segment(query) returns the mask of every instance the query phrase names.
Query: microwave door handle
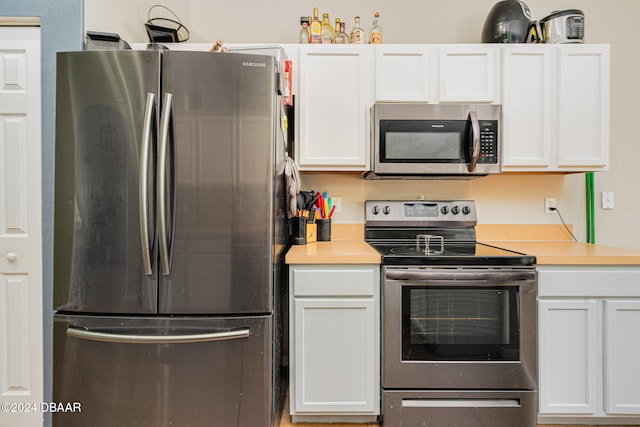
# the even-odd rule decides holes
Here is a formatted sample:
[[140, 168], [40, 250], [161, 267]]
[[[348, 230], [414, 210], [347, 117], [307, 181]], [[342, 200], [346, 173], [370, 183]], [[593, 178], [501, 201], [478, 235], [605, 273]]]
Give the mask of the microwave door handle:
[[475, 172], [478, 161], [480, 148], [480, 128], [476, 112], [472, 110], [469, 114], [469, 119], [471, 123], [472, 129], [472, 134], [471, 157], [470, 162], [468, 166], [468, 171], [472, 173]]

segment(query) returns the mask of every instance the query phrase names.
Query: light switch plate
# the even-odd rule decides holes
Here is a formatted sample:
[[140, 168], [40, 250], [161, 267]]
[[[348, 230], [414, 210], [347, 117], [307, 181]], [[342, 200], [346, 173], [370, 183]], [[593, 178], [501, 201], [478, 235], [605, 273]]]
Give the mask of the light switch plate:
[[602, 209], [609, 210], [610, 210], [614, 209], [615, 203], [615, 199], [614, 192], [602, 192]]

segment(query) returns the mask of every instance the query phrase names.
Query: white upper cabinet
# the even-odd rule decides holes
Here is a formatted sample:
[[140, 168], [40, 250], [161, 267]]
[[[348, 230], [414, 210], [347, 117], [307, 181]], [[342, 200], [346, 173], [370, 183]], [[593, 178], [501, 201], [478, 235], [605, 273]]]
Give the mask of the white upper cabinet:
[[498, 56], [499, 48], [494, 45], [381, 45], [375, 46], [375, 72], [376, 76], [375, 99], [380, 102], [476, 103], [496, 103], [498, 99], [497, 84], [499, 77]]
[[473, 103], [502, 104], [502, 163], [504, 172], [579, 172], [607, 170], [609, 161], [610, 67], [609, 45], [485, 44], [460, 44], [432, 45], [410, 44], [384, 45], [298, 45], [295, 85], [296, 101], [296, 144], [295, 157], [301, 170], [350, 171], [367, 171], [370, 163], [370, 109], [374, 102]]
[[370, 58], [370, 50], [366, 46], [344, 45], [300, 46], [299, 55], [299, 86], [296, 98], [296, 159], [301, 170], [348, 170], [364, 171], [368, 170], [369, 158], [369, 139], [368, 135], [369, 113], [372, 97]]
[[597, 170], [606, 169], [609, 159], [609, 99], [610, 73], [609, 46], [565, 46], [559, 49], [556, 134], [558, 151], [558, 167], [566, 169], [576, 168], [580, 170], [590, 169]]
[[503, 48], [502, 86], [503, 90], [503, 171], [581, 172], [607, 170], [609, 160], [609, 45], [514, 45]]
[[498, 103], [498, 94], [497, 90], [499, 78], [499, 69], [498, 65], [499, 53], [499, 47], [495, 45], [479, 44], [481, 45], [443, 45], [439, 47], [439, 102], [444, 103], [458, 102], [471, 103]]
[[434, 89], [435, 83], [433, 66], [434, 62], [432, 58], [436, 50], [426, 45], [383, 45], [375, 45], [375, 100], [381, 102], [423, 102], [430, 103], [435, 102]]
[[552, 69], [552, 52], [546, 45], [523, 45], [506, 46], [503, 51], [503, 72], [502, 77], [503, 95], [502, 99], [503, 111], [502, 129], [503, 133], [503, 166], [519, 166], [543, 169], [550, 168], [552, 164], [553, 112], [553, 101], [552, 97], [554, 84]]

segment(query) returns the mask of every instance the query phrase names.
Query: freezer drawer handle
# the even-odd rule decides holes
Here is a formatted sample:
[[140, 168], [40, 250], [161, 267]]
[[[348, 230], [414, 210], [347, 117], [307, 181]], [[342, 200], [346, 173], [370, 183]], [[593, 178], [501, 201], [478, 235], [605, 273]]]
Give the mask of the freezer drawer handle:
[[153, 133], [152, 128], [154, 122], [155, 104], [155, 95], [148, 92], [146, 103], [144, 119], [143, 132], [140, 150], [140, 165], [139, 188], [139, 202], [140, 222], [141, 242], [143, 265], [145, 275], [151, 275], [152, 271], [150, 253], [149, 234], [148, 227], [148, 169], [150, 142]]
[[222, 332], [199, 334], [193, 334], [169, 336], [145, 335], [132, 335], [97, 332], [76, 328], [68, 328], [66, 334], [71, 337], [88, 340], [115, 343], [148, 344], [165, 344], [188, 343], [194, 343], [231, 340], [236, 339], [249, 338], [250, 334], [250, 328], [245, 328]]

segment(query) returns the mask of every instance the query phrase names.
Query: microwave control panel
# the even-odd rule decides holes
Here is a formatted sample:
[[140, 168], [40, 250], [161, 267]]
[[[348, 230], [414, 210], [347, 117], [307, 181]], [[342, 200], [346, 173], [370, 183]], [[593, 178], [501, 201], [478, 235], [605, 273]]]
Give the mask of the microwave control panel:
[[498, 162], [498, 121], [492, 120], [479, 120], [480, 130], [480, 146], [478, 163], [487, 163], [494, 164]]

